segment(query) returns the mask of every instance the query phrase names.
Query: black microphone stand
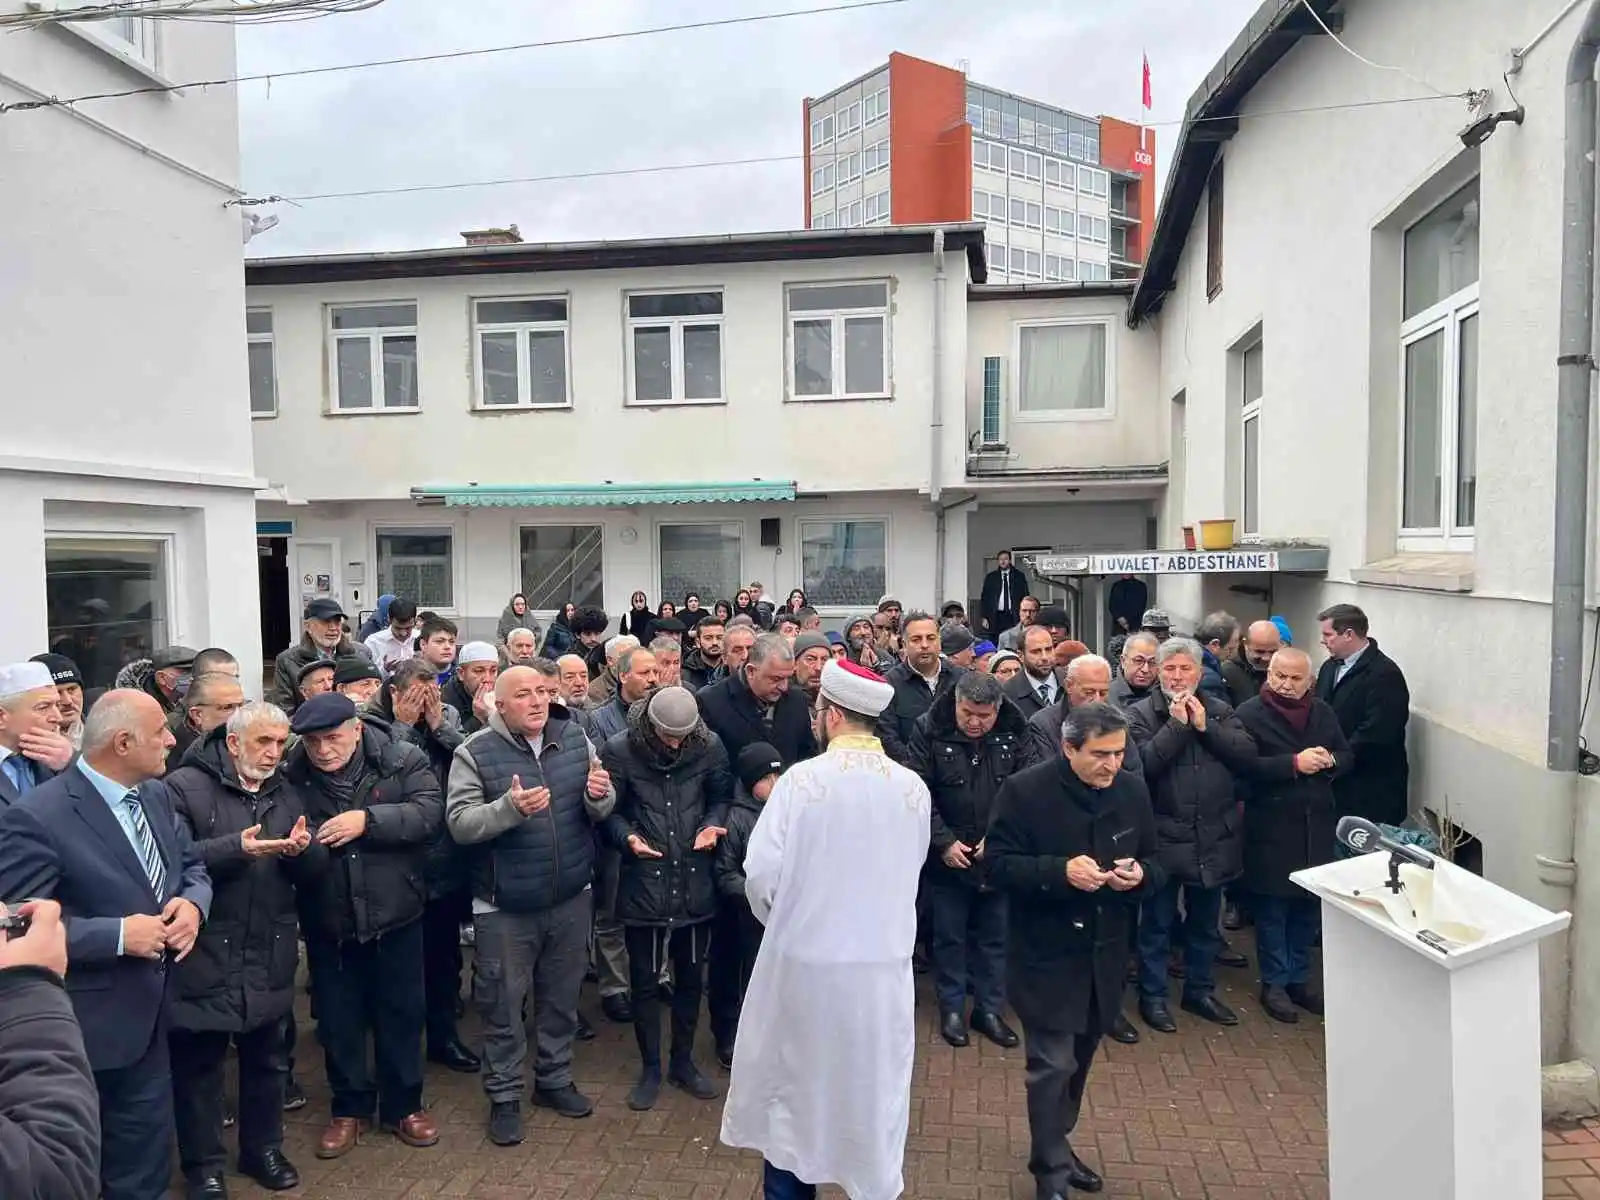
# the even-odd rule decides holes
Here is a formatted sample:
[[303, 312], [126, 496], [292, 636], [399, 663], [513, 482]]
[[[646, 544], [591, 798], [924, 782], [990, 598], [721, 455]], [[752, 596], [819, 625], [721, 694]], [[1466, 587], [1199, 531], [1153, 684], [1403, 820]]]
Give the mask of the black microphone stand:
[[[1399, 867], [1405, 862], [1412, 861], [1397, 852], [1391, 852], [1389, 860], [1389, 877], [1385, 884], [1392, 894], [1398, 895], [1403, 889], [1404, 885], [1398, 875]], [[1433, 870], [1433, 863], [1431, 859], [1426, 865], [1426, 869]]]

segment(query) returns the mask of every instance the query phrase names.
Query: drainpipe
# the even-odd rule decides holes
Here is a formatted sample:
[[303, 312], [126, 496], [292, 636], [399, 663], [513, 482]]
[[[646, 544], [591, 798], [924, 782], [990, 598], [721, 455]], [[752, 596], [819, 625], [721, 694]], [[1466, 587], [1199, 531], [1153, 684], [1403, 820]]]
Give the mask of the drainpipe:
[[[1568, 60], [1565, 89], [1562, 267], [1560, 297], [1550, 668], [1547, 734], [1547, 769], [1564, 777], [1565, 818], [1558, 824], [1562, 843], [1549, 855], [1535, 856], [1543, 881], [1568, 888], [1576, 885], [1576, 775], [1579, 759], [1582, 706], [1591, 378], [1594, 370], [1594, 245], [1596, 237], [1597, 63], [1600, 59], [1600, 0], [1592, 0]], [[1544, 1108], [1548, 1115], [1568, 1110], [1593, 1112], [1600, 1103], [1600, 1081], [1591, 1062], [1572, 1062], [1544, 1071]], [[1571, 957], [1577, 948], [1575, 939], [1569, 941], [1567, 1009], [1569, 1043], [1577, 1016]]]
[[940, 480], [943, 431], [943, 353], [947, 278], [945, 263], [945, 232], [937, 228], [933, 234], [934, 280], [934, 307], [932, 337], [932, 366], [929, 497], [935, 512], [936, 528], [933, 610], [937, 611], [944, 602], [945, 578], [945, 539], [946, 517], [944, 507], [940, 505], [941, 485]]

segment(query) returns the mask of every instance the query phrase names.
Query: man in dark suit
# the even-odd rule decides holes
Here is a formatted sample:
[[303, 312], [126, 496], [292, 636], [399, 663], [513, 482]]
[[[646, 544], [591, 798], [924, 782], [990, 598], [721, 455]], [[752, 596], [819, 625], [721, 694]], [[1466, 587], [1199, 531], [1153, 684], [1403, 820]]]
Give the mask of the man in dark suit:
[[801, 690], [790, 686], [793, 679], [793, 655], [790, 645], [780, 634], [761, 634], [751, 646], [746, 665], [699, 692], [697, 696], [706, 725], [720, 738], [731, 760], [735, 760], [745, 747], [762, 741], [774, 745], [786, 767], [818, 753], [808, 704]]
[[1315, 694], [1334, 709], [1353, 755], [1353, 765], [1333, 782], [1339, 815], [1357, 815], [1376, 822], [1400, 825], [1409, 813], [1408, 764], [1405, 735], [1409, 714], [1409, 692], [1402, 670], [1368, 637], [1369, 623], [1366, 615], [1357, 605], [1337, 604], [1319, 613], [1322, 644], [1330, 656], [1319, 671]]
[[1030, 719], [1042, 710], [1061, 702], [1064, 693], [1061, 679], [1055, 667], [1054, 638], [1050, 628], [1036, 624], [1024, 630], [1019, 648], [1021, 652], [1024, 668], [1005, 683], [1004, 690], [1026, 719]]
[[58, 692], [49, 666], [31, 661], [0, 667], [0, 810], [14, 803], [65, 768], [75, 753], [70, 740], [59, 731]]
[[1018, 609], [1022, 598], [1029, 595], [1029, 586], [1025, 574], [1013, 566], [1011, 551], [1003, 550], [997, 556], [997, 567], [986, 575], [981, 589], [980, 610], [983, 630], [996, 637], [1018, 623]]
[[173, 739], [158, 701], [139, 690], [120, 689], [104, 695], [86, 719], [82, 756], [72, 768], [38, 787], [0, 814], [0, 898], [47, 898], [59, 901], [67, 922], [69, 966], [65, 982], [82, 1029], [100, 1100], [102, 1132], [101, 1193], [103, 1200], [162, 1200], [170, 1178], [173, 1098], [168, 1058], [167, 1009], [172, 965], [190, 952], [211, 902], [211, 886], [197, 848], [174, 815], [166, 786], [159, 781]]

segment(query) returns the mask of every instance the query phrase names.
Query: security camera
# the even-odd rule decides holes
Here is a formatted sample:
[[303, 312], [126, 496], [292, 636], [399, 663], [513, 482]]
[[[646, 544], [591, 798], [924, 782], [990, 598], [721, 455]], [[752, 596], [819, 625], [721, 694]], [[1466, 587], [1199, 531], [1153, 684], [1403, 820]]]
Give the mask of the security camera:
[[1521, 126], [1525, 117], [1525, 107], [1519, 104], [1516, 108], [1488, 114], [1472, 122], [1460, 132], [1459, 137], [1464, 146], [1470, 149], [1480, 146], [1486, 142], [1500, 124], [1507, 122]]

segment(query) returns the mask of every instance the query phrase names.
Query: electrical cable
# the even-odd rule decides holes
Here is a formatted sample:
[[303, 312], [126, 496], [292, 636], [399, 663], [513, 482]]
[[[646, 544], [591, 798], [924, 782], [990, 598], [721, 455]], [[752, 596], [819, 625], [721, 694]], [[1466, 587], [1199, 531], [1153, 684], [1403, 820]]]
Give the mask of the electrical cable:
[[1402, 67], [1377, 62], [1359, 53], [1342, 40], [1326, 22], [1309, 0], [1301, 0], [1302, 5], [1324, 32], [1337, 45], [1349, 55], [1371, 68], [1382, 71], [1397, 73], [1414, 83], [1431, 91], [1440, 97], [1457, 95], [1443, 91], [1428, 81], [1412, 74]]
[[386, 0], [243, 0], [219, 3], [214, 0], [182, 0], [174, 6], [157, 7], [140, 0], [123, 0], [123, 2], [81, 6], [65, 10], [46, 10], [0, 15], [0, 29], [35, 29], [58, 24], [85, 24], [121, 17], [166, 21], [231, 22], [249, 24], [268, 24], [365, 11], [380, 6]]
[[584, 35], [548, 40], [399, 57], [361, 62], [253, 73], [226, 78], [162, 85], [155, 84], [119, 90], [0, 104], [0, 114], [54, 107], [68, 107], [87, 102], [259, 82], [269, 83], [285, 79], [401, 65], [445, 61], [531, 50], [593, 44], [671, 33], [748, 25], [771, 21], [885, 7], [907, 3], [911, 0], [856, 0], [856, 2], [716, 19], [601, 34]]

